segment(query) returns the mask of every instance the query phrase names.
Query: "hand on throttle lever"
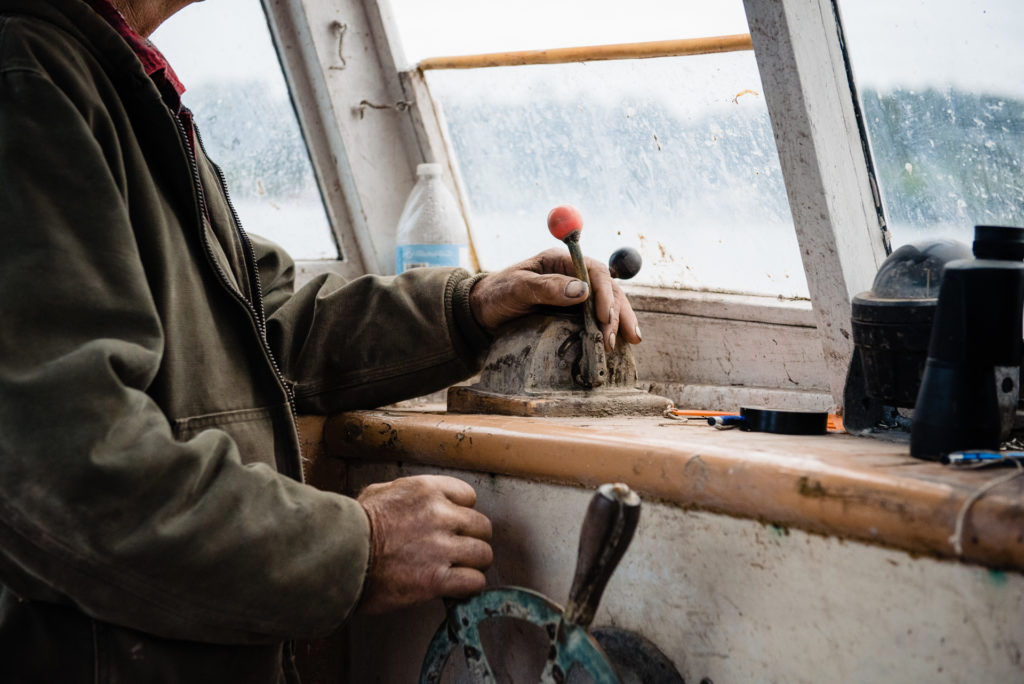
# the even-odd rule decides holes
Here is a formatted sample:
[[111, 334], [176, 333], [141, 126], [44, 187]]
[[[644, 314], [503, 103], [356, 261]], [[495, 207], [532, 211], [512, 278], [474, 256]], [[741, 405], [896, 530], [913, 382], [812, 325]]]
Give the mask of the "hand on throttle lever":
[[[586, 270], [578, 275], [570, 252], [555, 247], [501, 271], [487, 275], [476, 283], [470, 295], [470, 307], [478, 323], [487, 331], [492, 334], [504, 323], [531, 312], [544, 305], [568, 307], [586, 301], [589, 290], [581, 275], [588, 277], [593, 290], [597, 320], [608, 352], [613, 348], [619, 335], [629, 343], [638, 344], [641, 338], [636, 316], [620, 287], [613, 280], [606, 265], [588, 257], [584, 259]], [[548, 215], [549, 229], [555, 237], [568, 242], [574, 232], [577, 238], [582, 227], [582, 219], [577, 209], [563, 204]]]

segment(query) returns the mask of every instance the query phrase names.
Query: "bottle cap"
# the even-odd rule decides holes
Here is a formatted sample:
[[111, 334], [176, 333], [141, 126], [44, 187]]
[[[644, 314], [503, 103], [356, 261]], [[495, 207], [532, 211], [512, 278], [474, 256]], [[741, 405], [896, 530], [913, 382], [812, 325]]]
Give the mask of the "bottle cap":
[[429, 177], [440, 176], [442, 171], [441, 163], [422, 163], [417, 165], [417, 176], [424, 177]]
[[1024, 228], [1019, 227], [984, 225], [976, 225], [973, 245], [973, 250], [975, 258], [986, 259], [1017, 261], [1024, 260]]

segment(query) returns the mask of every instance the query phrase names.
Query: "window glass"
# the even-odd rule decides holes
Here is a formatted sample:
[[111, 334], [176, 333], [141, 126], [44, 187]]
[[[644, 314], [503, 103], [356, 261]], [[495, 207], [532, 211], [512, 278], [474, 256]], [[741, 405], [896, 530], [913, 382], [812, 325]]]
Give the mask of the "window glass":
[[849, 55], [859, 94], [887, 218], [896, 246], [927, 237], [950, 237], [970, 243], [974, 224], [1024, 225], [1024, 84], [1024, 12], [1019, 0], [932, 0], [912, 3], [883, 0], [845, 0], [840, 7]]
[[[548, 210], [562, 202], [576, 205], [584, 215], [583, 248], [587, 254], [600, 258], [625, 245], [640, 249], [645, 267], [633, 282], [657, 286], [805, 296], [807, 291], [777, 155], [752, 52], [717, 55], [428, 73], [433, 93], [443, 104], [458, 165], [470, 201], [474, 243], [483, 268], [491, 270], [555, 244], [544, 226]], [[673, 88], [651, 87], [669, 82]]]
[[748, 33], [742, 2], [736, 0], [709, 2], [705, 0], [633, 0], [624, 3], [619, 0], [518, 0], [512, 3], [481, 2], [476, 0], [381, 0], [391, 5], [407, 67], [427, 57], [676, 39]]
[[[621, 246], [639, 248], [645, 265], [633, 283], [666, 287], [805, 297], [807, 288], [754, 54], [748, 51], [713, 55], [426, 72], [431, 94], [441, 107], [470, 207], [473, 242], [483, 269], [496, 269], [556, 244], [544, 226], [549, 209], [564, 202], [577, 206], [584, 216], [583, 247], [586, 254], [602, 259]], [[719, 14], [705, 10], [708, 3], [681, 3], [692, 15], [664, 3], [640, 2], [638, 24], [630, 25], [634, 5], [566, 3], [602, 30], [573, 34], [577, 43], [594, 44], [747, 32], [741, 2], [722, 3]], [[510, 34], [488, 44], [490, 49], [570, 46], [551, 44], [559, 32], [527, 38], [531, 25], [519, 22]], [[464, 52], [461, 41], [468, 29], [450, 30], [450, 45], [433, 45], [434, 55]], [[497, 20], [484, 31], [498, 36]]]
[[151, 37], [187, 88], [183, 101], [193, 112], [208, 154], [223, 169], [233, 203], [245, 229], [278, 242], [296, 259], [337, 259], [338, 252], [262, 8], [254, 0], [219, 0], [187, 7], [167, 21]]

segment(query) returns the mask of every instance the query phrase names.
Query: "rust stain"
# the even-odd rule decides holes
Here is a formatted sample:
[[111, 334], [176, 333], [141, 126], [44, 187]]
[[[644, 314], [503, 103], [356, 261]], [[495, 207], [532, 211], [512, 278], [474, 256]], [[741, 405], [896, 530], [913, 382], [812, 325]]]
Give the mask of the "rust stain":
[[749, 89], [745, 89], [736, 94], [736, 96], [731, 100], [738, 105], [739, 98], [745, 95], [759, 96], [759, 92]]
[[361, 440], [363, 429], [363, 424], [358, 421], [345, 421], [343, 428], [345, 439], [353, 442]]
[[811, 498], [825, 498], [830, 496], [830, 495], [819, 480], [810, 480], [807, 476], [799, 477], [797, 484], [797, 490], [800, 495]]

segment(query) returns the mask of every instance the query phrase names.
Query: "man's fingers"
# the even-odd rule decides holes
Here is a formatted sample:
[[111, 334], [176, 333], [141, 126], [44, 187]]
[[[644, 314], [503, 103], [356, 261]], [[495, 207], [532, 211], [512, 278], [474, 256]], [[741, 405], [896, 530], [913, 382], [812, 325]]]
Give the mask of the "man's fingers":
[[482, 591], [486, 585], [486, 579], [482, 571], [473, 568], [457, 566], [449, 568], [446, 572], [440, 592], [442, 596], [454, 598], [466, 598]]
[[523, 262], [518, 267], [523, 270], [529, 270], [539, 273], [559, 273], [570, 276], [575, 275], [575, 268], [566, 246], [550, 248]]
[[605, 341], [606, 350], [614, 349], [619, 335], [628, 342], [635, 344], [641, 340], [636, 333], [636, 317], [624, 293], [611, 276], [606, 266], [592, 259], [587, 259], [588, 272], [594, 290], [595, 310]]
[[486, 516], [479, 512], [472, 509], [462, 508], [458, 510], [458, 518], [453, 526], [453, 530], [456, 534], [485, 541], [489, 541], [492, 537], [493, 531], [491, 522]]
[[601, 325], [603, 335], [605, 343], [605, 348], [609, 351], [615, 348], [616, 341], [616, 337], [620, 322], [619, 310], [615, 302], [609, 307], [607, 315], [609, 319]]
[[484, 571], [493, 563], [493, 549], [487, 542], [468, 537], [455, 537], [450, 556], [450, 565], [467, 567]]
[[[567, 251], [562, 247], [548, 250], [495, 274], [491, 274], [476, 282], [470, 294], [470, 309], [477, 322], [487, 331], [494, 335], [502, 324], [531, 312], [542, 306], [568, 307], [582, 303], [590, 293], [585, 283], [575, 277], [575, 269]], [[618, 284], [612, 279], [606, 265], [589, 257], [586, 262], [597, 318], [610, 350], [618, 336], [634, 344], [640, 341], [635, 317], [625, 296]]]
[[370, 565], [360, 603], [360, 610], [369, 613], [385, 612], [442, 596], [466, 596], [483, 588], [484, 580], [482, 573], [494, 559], [489, 542], [493, 529], [488, 518], [472, 508], [476, 501], [475, 491], [467, 482], [447, 476], [422, 475], [403, 478], [365, 488], [358, 498], [370, 521], [371, 538]]
[[618, 325], [620, 334], [625, 340], [631, 344], [637, 344], [641, 342], [640, 331], [636, 314], [626, 300], [625, 295], [621, 294], [621, 299], [624, 305], [620, 309], [619, 320]]
[[559, 274], [546, 274], [544, 275], [534, 275], [521, 280], [522, 287], [518, 295], [524, 311], [531, 309], [537, 305], [568, 306], [579, 303], [586, 299], [588, 291], [586, 283], [573, 277]]
[[476, 502], [476, 493], [472, 486], [461, 480], [453, 477], [440, 475], [426, 475], [421, 477], [426, 478], [435, 483], [443, 495], [450, 501], [461, 506], [470, 507], [474, 506]]
[[614, 283], [606, 266], [589, 257], [586, 261], [588, 272], [595, 295], [595, 309], [598, 320], [603, 324], [608, 324], [614, 317], [615, 294], [618, 288]]
[[[640, 342], [635, 315], [624, 293], [612, 279], [606, 267], [593, 260], [588, 260], [588, 270], [594, 294], [594, 306], [608, 350], [614, 348], [617, 336], [622, 335], [626, 341], [635, 344]], [[538, 305], [569, 306], [580, 303], [587, 298], [588, 291], [585, 283], [573, 277], [557, 274], [529, 274], [518, 281], [517, 286], [512, 292], [514, 300], [505, 303], [518, 312], [526, 313]]]

